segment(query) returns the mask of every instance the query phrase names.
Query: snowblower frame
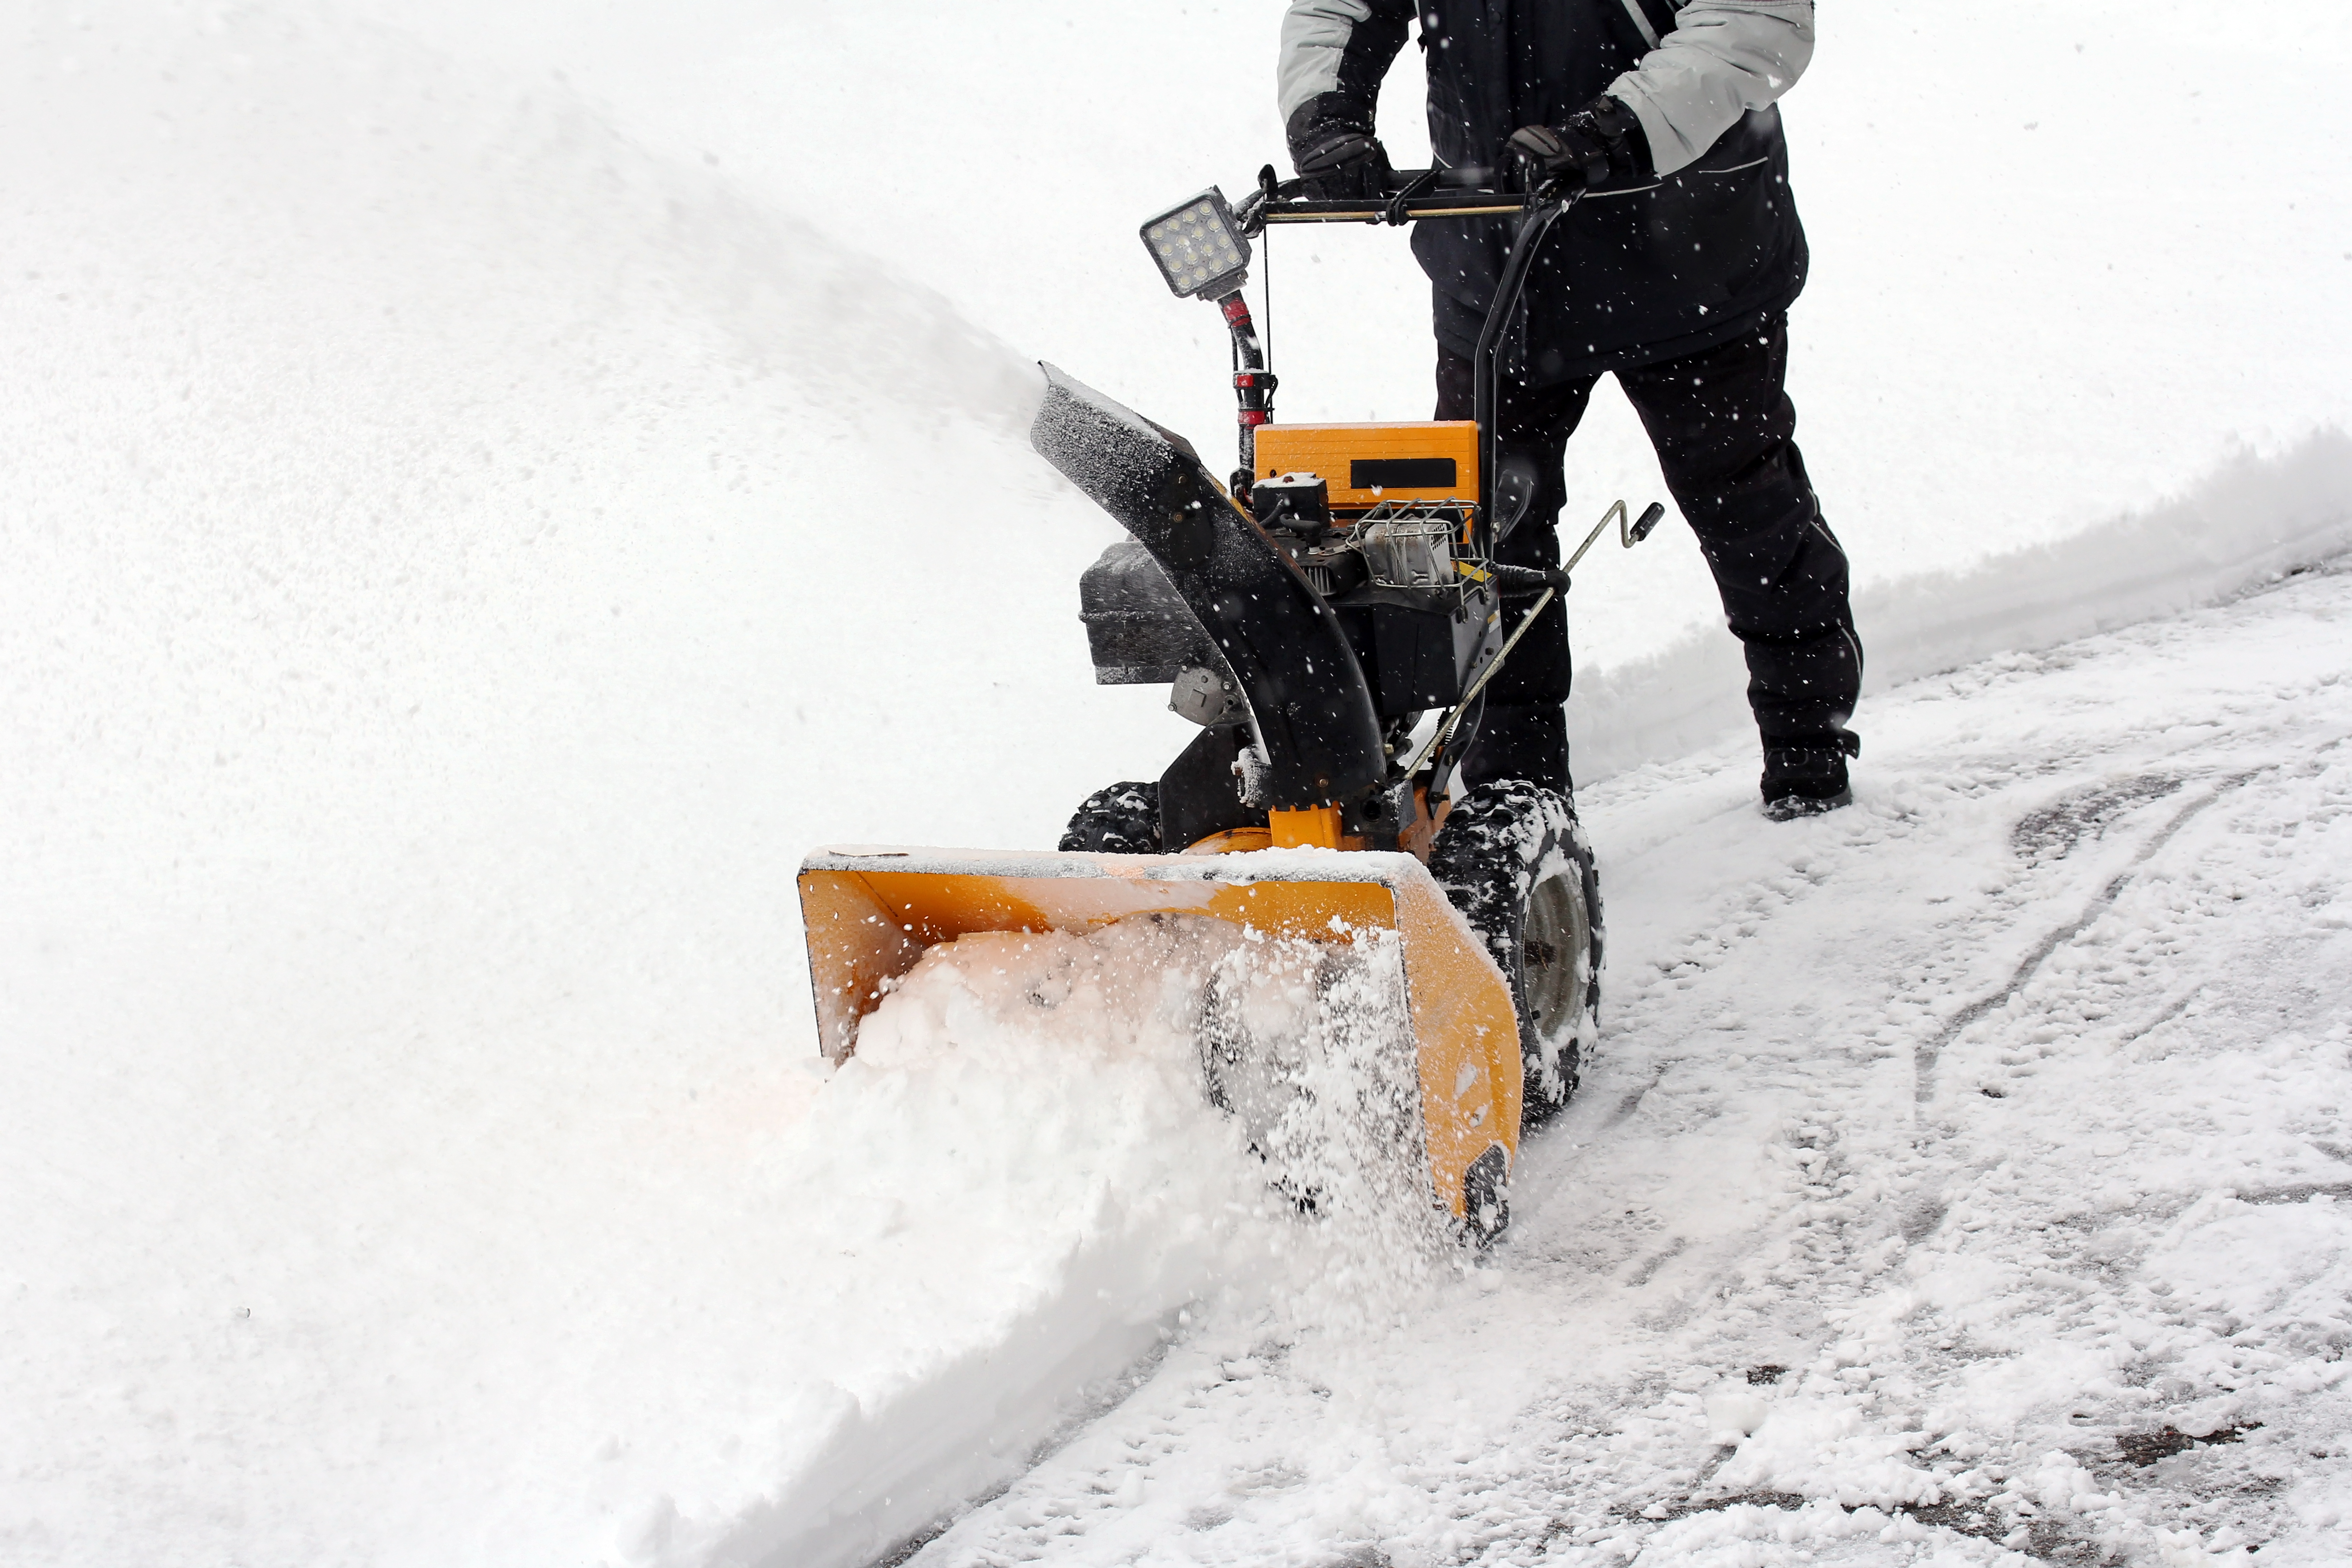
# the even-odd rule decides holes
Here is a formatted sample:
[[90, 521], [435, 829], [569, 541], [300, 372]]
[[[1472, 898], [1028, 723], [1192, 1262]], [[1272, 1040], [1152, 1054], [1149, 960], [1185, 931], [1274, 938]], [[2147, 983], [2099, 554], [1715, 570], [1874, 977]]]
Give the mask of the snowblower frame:
[[[1031, 445], [1128, 531], [1081, 582], [1097, 681], [1172, 684], [1172, 705], [1203, 728], [1157, 784], [1151, 854], [829, 848], [809, 857], [799, 879], [823, 1048], [836, 1061], [853, 1053], [859, 1022], [929, 946], [981, 931], [1087, 931], [1136, 917], [1196, 915], [1327, 943], [1388, 930], [1400, 938], [1433, 1199], [1476, 1237], [1492, 1237], [1505, 1223], [1504, 1190], [1517, 1152], [1524, 1093], [1522, 1019], [1494, 952], [1426, 869], [1452, 779], [1477, 732], [1484, 689], [1518, 641], [1502, 635], [1503, 598], [1533, 599], [1522, 629], [1568, 584], [1567, 571], [1507, 567], [1492, 557], [1535, 497], [1534, 470], [1515, 470], [1495, 440], [1502, 356], [1538, 247], [1580, 193], [1549, 187], [1525, 195], [1485, 188], [1480, 171], [1420, 171], [1391, 197], [1362, 203], [1310, 201], [1267, 169], [1238, 209], [1213, 188], [1147, 221], [1142, 235], [1171, 290], [1215, 301], [1233, 338], [1242, 468], [1221, 485], [1187, 441], [1049, 365]], [[1275, 381], [1243, 295], [1251, 238], [1273, 224], [1490, 219], [1519, 215], [1517, 234], [1479, 343], [1475, 422], [1270, 427]], [[1646, 533], [1662, 509], [1654, 506], [1624, 542]]]

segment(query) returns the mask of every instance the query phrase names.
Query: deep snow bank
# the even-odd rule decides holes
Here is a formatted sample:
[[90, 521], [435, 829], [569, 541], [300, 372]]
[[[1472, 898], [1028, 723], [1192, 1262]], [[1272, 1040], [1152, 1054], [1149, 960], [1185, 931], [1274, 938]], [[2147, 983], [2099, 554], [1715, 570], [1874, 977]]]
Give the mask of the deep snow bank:
[[[776, 1346], [816, 1287], [796, 1229], [829, 1199], [779, 1174], [777, 1138], [813, 1096], [790, 873], [816, 812], [837, 832], [975, 837], [1020, 785], [940, 787], [959, 754], [1017, 725], [1036, 696], [1018, 637], [974, 643], [955, 596], [1010, 602], [1040, 573], [1074, 577], [1102, 526], [1017, 444], [1034, 373], [929, 294], [694, 168], [642, 154], [554, 85], [521, 89], [309, 7], [157, 16], [35, 10], [8, 39], [0, 393], [12, 410], [0, 584], [0, 1556], [13, 1562], [576, 1563], [754, 1451], [825, 1429], [826, 1408], [780, 1432], [808, 1367]], [[905, 615], [860, 615], [917, 554], [936, 597]], [[893, 714], [845, 671], [938, 705]]]
[[[658, 1489], [635, 1503], [615, 1544], [630, 1562], [855, 1568], [1025, 1468], [1057, 1428], [1131, 1386], [1127, 1374], [1211, 1300], [1340, 1322], [1379, 1314], [1433, 1275], [1444, 1239], [1428, 1203], [1397, 948], [1376, 933], [1340, 948], [1272, 940], [1211, 920], [1126, 922], [1090, 935], [1013, 931], [971, 935], [929, 951], [861, 1028], [856, 1055], [841, 1067], [775, 1156], [772, 1189], [800, 1195], [800, 1211], [767, 1240], [791, 1281], [759, 1379], [778, 1400], [715, 1465], [644, 1455], [622, 1484]], [[1252, 1037], [1251, 1062], [1275, 1068], [1276, 1117], [1225, 1116], [1203, 1095], [1201, 1036]], [[1381, 1094], [1401, 1114], [1360, 1116]], [[1292, 1197], [1312, 1196], [1313, 1218], [1294, 1212]], [[1229, 1098], [1241, 1106], [1248, 1086], [1229, 1078]]]
[[[1999, 652], [2030, 651], [2217, 600], [2352, 548], [2352, 437], [2330, 428], [2271, 458], [2246, 453], [2179, 499], [2035, 547], [1999, 554], [1971, 568], [1879, 581], [1856, 592], [1854, 612], [1868, 659], [1860, 728], [1867, 736], [1869, 695]], [[1739, 644], [1718, 627], [1685, 635], [1652, 657], [1580, 676], [1570, 713], [1578, 778], [1588, 783], [1706, 747], [1748, 723]]]

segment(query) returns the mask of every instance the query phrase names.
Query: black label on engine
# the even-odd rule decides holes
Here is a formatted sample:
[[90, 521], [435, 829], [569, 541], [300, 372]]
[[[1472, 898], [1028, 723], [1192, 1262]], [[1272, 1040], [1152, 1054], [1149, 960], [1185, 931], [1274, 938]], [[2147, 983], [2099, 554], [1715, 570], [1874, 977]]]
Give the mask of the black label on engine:
[[1358, 490], [1393, 489], [1433, 489], [1450, 490], [1457, 484], [1456, 461], [1451, 458], [1404, 458], [1351, 460], [1349, 487]]

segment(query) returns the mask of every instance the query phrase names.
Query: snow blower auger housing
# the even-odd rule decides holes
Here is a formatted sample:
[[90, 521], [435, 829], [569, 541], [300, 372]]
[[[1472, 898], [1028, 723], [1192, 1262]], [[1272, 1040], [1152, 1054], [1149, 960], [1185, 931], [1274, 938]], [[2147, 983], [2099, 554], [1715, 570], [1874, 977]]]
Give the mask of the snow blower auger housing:
[[[929, 946], [981, 931], [1085, 930], [1139, 916], [1203, 915], [1276, 936], [1329, 943], [1375, 931], [1397, 933], [1433, 1200], [1476, 1238], [1499, 1233], [1522, 1126], [1565, 1103], [1594, 1030], [1601, 933], [1591, 856], [1565, 796], [1507, 782], [1453, 795], [1454, 775], [1480, 725], [1483, 689], [1513, 651], [1503, 601], [1528, 600], [1528, 626], [1612, 519], [1628, 548], [1655, 525], [1660, 506], [1630, 525], [1620, 501], [1560, 569], [1505, 566], [1493, 556], [1538, 492], [1534, 467], [1499, 447], [1493, 416], [1504, 346], [1535, 251], [1577, 195], [1549, 188], [1524, 195], [1487, 189], [1483, 171], [1423, 171], [1384, 201], [1312, 202], [1268, 171], [1238, 212], [1214, 189], [1150, 219], [1142, 236], [1172, 290], [1217, 302], [1233, 337], [1242, 464], [1221, 484], [1185, 440], [1050, 366], [1031, 444], [1128, 531], [1081, 579], [1081, 605], [1098, 683], [1168, 685], [1172, 707], [1202, 730], [1156, 782], [1113, 785], [1082, 806], [1057, 854], [845, 847], [811, 855], [799, 881], [823, 1048], [836, 1060], [854, 1052], [858, 1022]], [[1517, 220], [1515, 242], [1480, 342], [1475, 421], [1281, 426], [1271, 423], [1274, 381], [1243, 293], [1253, 238], [1273, 223], [1462, 220]]]

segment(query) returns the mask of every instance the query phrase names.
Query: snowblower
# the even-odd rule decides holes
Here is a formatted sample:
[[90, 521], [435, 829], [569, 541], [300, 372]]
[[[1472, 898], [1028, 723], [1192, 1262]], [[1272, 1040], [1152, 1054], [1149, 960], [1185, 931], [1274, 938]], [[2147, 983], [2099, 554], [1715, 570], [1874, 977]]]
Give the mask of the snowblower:
[[[1201, 916], [1321, 943], [1391, 931], [1401, 952], [1432, 1198], [1477, 1239], [1500, 1232], [1521, 1131], [1565, 1105], [1595, 1037], [1603, 931], [1593, 856], [1565, 795], [1511, 782], [1453, 788], [1480, 724], [1483, 689], [1513, 653], [1505, 601], [1526, 602], [1523, 629], [1569, 584], [1568, 573], [1613, 520], [1629, 549], [1664, 513], [1655, 504], [1631, 523], [1620, 500], [1557, 571], [1502, 565], [1494, 553], [1537, 498], [1535, 467], [1497, 441], [1498, 383], [1531, 261], [1576, 192], [1505, 192], [1478, 169], [1409, 172], [1394, 195], [1372, 201], [1313, 200], [1267, 169], [1238, 210], [1214, 187], [1151, 218], [1140, 234], [1173, 292], [1217, 304], [1232, 336], [1242, 464], [1221, 484], [1185, 440], [1050, 366], [1032, 446], [1127, 531], [1081, 578], [1081, 607], [1097, 683], [1157, 685], [1201, 731], [1156, 780], [1113, 784], [1083, 803], [1056, 853], [834, 847], [809, 856], [799, 879], [822, 1048], [836, 1061], [854, 1052], [859, 1022], [928, 947], [980, 931], [1082, 931], [1136, 917]], [[1282, 425], [1272, 421], [1273, 375], [1243, 292], [1255, 239], [1275, 224], [1398, 224], [1465, 219], [1517, 223], [1507, 261], [1477, 349], [1475, 420]]]

